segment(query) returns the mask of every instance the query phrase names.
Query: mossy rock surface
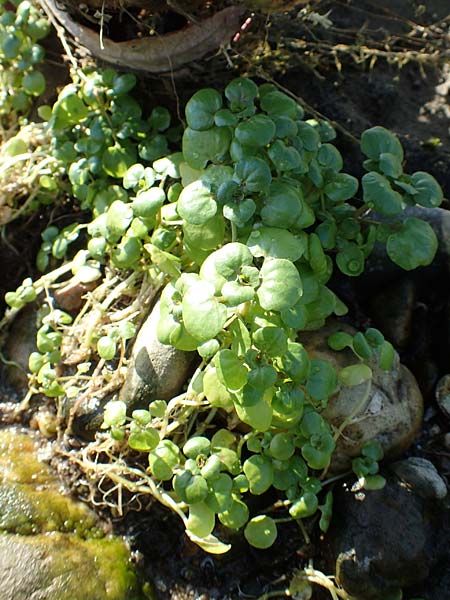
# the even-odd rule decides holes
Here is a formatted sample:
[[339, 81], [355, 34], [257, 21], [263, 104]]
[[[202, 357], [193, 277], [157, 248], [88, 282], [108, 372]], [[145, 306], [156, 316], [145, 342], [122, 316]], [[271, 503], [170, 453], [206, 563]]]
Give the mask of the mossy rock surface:
[[2, 582], [2, 600], [141, 600], [152, 597], [143, 594], [133, 567], [129, 558], [129, 550], [121, 539], [106, 538], [101, 540], [82, 540], [71, 534], [52, 533], [33, 536], [0, 535], [0, 575]]
[[88, 506], [64, 493], [61, 483], [47, 464], [40, 459], [40, 444], [29, 434], [13, 429], [0, 430], [0, 579], [2, 583], [1, 600], [138, 600], [151, 599], [153, 594], [142, 586], [130, 556], [130, 552], [123, 538], [106, 535], [106, 529], [98, 517]]

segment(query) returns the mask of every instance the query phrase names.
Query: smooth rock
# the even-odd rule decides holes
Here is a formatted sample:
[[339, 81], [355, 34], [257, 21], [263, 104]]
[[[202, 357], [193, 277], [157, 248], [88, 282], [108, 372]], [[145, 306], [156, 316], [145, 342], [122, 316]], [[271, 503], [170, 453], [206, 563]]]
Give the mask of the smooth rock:
[[119, 399], [124, 401], [131, 410], [138, 408], [147, 408], [149, 403], [156, 399], [170, 400], [174, 396], [178, 395], [188, 379], [196, 352], [184, 352], [159, 342], [156, 332], [159, 316], [159, 301], [142, 325], [134, 344], [129, 362], [129, 367], [125, 382], [119, 394]]
[[88, 506], [64, 493], [61, 483], [41, 456], [49, 447], [41, 444], [29, 434], [16, 429], [0, 429], [0, 562], [1, 600], [141, 600], [152, 598], [151, 591], [144, 592], [131, 558], [130, 552], [122, 538], [107, 534], [107, 527]]
[[437, 384], [436, 389], [435, 395], [436, 401], [440, 409], [445, 415], [450, 420], [450, 374], [446, 374], [441, 378]]
[[340, 486], [334, 493], [334, 503], [332, 524], [326, 540], [327, 545], [331, 548], [336, 561], [336, 579], [354, 600], [385, 600], [395, 594], [403, 587], [415, 585], [427, 578], [433, 565], [448, 553], [449, 513], [439, 502], [423, 499], [394, 475], [383, 473], [387, 479], [386, 487], [379, 491], [352, 490], [350, 485]]
[[28, 363], [29, 357], [32, 352], [37, 350], [36, 343], [36, 335], [37, 329], [36, 318], [36, 308], [31, 305], [24, 308], [16, 317], [11, 325], [6, 337], [2, 351], [8, 363], [2, 366], [5, 376], [5, 381], [19, 392], [27, 390], [28, 386]]
[[403, 349], [408, 343], [411, 335], [414, 306], [416, 299], [416, 286], [413, 280], [409, 277], [405, 276], [373, 296], [370, 302], [370, 307], [375, 326], [382, 330], [386, 338], [398, 349]]
[[[420, 430], [423, 413], [423, 398], [414, 377], [408, 369], [400, 364], [398, 355], [396, 352], [393, 369], [385, 372], [379, 368], [375, 357], [369, 361], [373, 374], [369, 395], [367, 392], [368, 382], [352, 387], [340, 385], [337, 392], [329, 398], [328, 406], [321, 413], [335, 431], [341, 427], [345, 420], [350, 419], [338, 439], [330, 468], [332, 472], [343, 472], [350, 467], [352, 458], [358, 456], [365, 443], [375, 439], [379, 441], [386, 456], [391, 458], [400, 455], [410, 446]], [[355, 329], [345, 324], [333, 321], [324, 328], [301, 336], [301, 340], [311, 357], [330, 361], [337, 371], [347, 366], [358, 363], [357, 357], [348, 349], [337, 352], [330, 349], [327, 343], [328, 338], [334, 331], [345, 331], [355, 333]]]
[[419, 457], [411, 457], [394, 463], [388, 466], [392, 471], [418, 495], [423, 498], [434, 499], [441, 500], [447, 496], [447, 488], [445, 482], [442, 478], [433, 464], [426, 459]]
[[[421, 267], [410, 272], [415, 281], [428, 281], [435, 278], [450, 275], [450, 211], [439, 208], [427, 208], [419, 206], [408, 207], [399, 215], [390, 218], [375, 214], [377, 219], [386, 222], [403, 222], [406, 218], [413, 217], [422, 219], [428, 222], [433, 229], [438, 240], [438, 247], [435, 259], [429, 266]], [[385, 245], [376, 244], [366, 263], [365, 273], [356, 280], [357, 287], [366, 293], [372, 293], [377, 291], [380, 285], [384, 286], [396, 281], [406, 273], [391, 261], [387, 254]]]

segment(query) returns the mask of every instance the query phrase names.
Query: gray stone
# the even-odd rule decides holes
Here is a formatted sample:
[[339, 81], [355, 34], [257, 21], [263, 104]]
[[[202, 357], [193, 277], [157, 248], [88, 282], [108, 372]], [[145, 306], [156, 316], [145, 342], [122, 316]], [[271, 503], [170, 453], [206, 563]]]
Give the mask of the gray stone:
[[16, 317], [10, 327], [2, 351], [8, 363], [2, 368], [5, 372], [5, 380], [19, 392], [25, 392], [28, 387], [28, 362], [30, 354], [36, 350], [36, 334], [37, 330], [36, 319], [36, 310], [35, 306], [31, 305], [24, 308]]
[[433, 464], [428, 460], [418, 457], [412, 457], [390, 464], [390, 468], [401, 480], [412, 488], [414, 492], [423, 498], [436, 499], [440, 500], [446, 497], [447, 493], [447, 488], [444, 481]]
[[[328, 405], [322, 414], [336, 432], [345, 425], [338, 438], [330, 468], [332, 472], [342, 472], [348, 469], [353, 458], [359, 455], [364, 444], [375, 439], [379, 441], [387, 457], [398, 456], [406, 450], [420, 431], [423, 413], [423, 399], [414, 377], [408, 369], [401, 364], [396, 353], [393, 369], [387, 372], [380, 369], [375, 358], [370, 361], [373, 374], [370, 390], [367, 395], [368, 381], [353, 387], [340, 385], [337, 392], [329, 398]], [[355, 333], [355, 329], [345, 324], [332, 321], [323, 329], [301, 336], [301, 341], [312, 357], [330, 361], [337, 371], [359, 361], [349, 349], [337, 352], [330, 349], [327, 343], [328, 338], [334, 331], [345, 331]]]
[[385, 473], [388, 482], [382, 490], [372, 491], [351, 490], [351, 484], [339, 487], [334, 494], [333, 520], [327, 539], [336, 561], [336, 576], [338, 582], [352, 598], [359, 600], [384, 600], [397, 593], [403, 587], [416, 585], [427, 578], [433, 565], [448, 552], [448, 511], [444, 510], [437, 501], [424, 500], [395, 476]]
[[119, 394], [119, 399], [124, 401], [130, 409], [141, 408], [147, 408], [149, 403], [156, 399], [168, 400], [180, 393], [187, 380], [191, 370], [193, 359], [197, 355], [193, 352], [184, 352], [159, 342], [156, 331], [159, 318], [159, 301], [143, 324], [134, 343], [133, 349], [125, 382]]

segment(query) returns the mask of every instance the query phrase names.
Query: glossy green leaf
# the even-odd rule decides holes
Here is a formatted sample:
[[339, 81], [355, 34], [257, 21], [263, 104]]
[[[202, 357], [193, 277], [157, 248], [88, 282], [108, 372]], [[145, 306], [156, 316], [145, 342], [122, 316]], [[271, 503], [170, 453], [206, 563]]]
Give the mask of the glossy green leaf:
[[376, 126], [363, 132], [361, 138], [361, 150], [367, 157], [378, 162], [381, 154], [386, 153], [394, 154], [402, 164], [404, 156], [402, 146], [397, 136], [383, 127], [379, 126]]
[[273, 138], [275, 134], [275, 125], [271, 118], [264, 115], [258, 114], [240, 123], [236, 128], [234, 134], [240, 144], [251, 147], [259, 147], [266, 146]]
[[206, 480], [200, 475], [193, 475], [189, 470], [185, 470], [173, 477], [173, 488], [179, 499], [187, 504], [195, 504], [204, 501], [208, 494], [208, 486]]
[[29, 94], [36, 96], [42, 95], [46, 88], [46, 81], [44, 76], [41, 72], [37, 71], [31, 71], [24, 76], [22, 84], [24, 90]]
[[422, 206], [429, 208], [439, 207], [443, 200], [443, 193], [441, 187], [433, 176], [428, 173], [419, 171], [410, 176], [410, 181], [417, 193], [414, 196], [414, 201]]
[[287, 145], [281, 140], [277, 139], [269, 146], [268, 153], [269, 157], [278, 173], [286, 173], [292, 171], [298, 171], [303, 162], [301, 154], [293, 147]]
[[190, 99], [186, 105], [185, 113], [188, 126], [195, 130], [205, 130], [211, 128], [214, 124], [214, 115], [222, 106], [222, 97], [217, 91], [211, 88], [204, 88], [195, 93]]
[[393, 262], [408, 271], [416, 268], [420, 266], [426, 266], [432, 263], [438, 247], [437, 238], [430, 224], [422, 220], [413, 217], [409, 217], [403, 222], [399, 231], [391, 234], [388, 238], [386, 246], [388, 255]]
[[401, 212], [403, 208], [402, 196], [397, 192], [393, 190], [388, 179], [379, 173], [371, 172], [363, 176], [362, 180], [362, 184], [364, 201], [369, 207], [374, 209], [384, 215], [395, 215]]
[[280, 367], [289, 379], [290, 378], [294, 382], [300, 384], [304, 383], [304, 380], [308, 377], [310, 369], [310, 360], [307, 352], [301, 343], [288, 341], [288, 351], [279, 358]]
[[389, 152], [385, 152], [380, 155], [379, 162], [380, 169], [385, 176], [393, 178], [397, 178], [400, 177], [403, 171], [402, 163], [399, 157]]
[[205, 538], [213, 531], [215, 524], [215, 513], [203, 501], [189, 506], [189, 517], [186, 526], [189, 532], [200, 538]]
[[106, 405], [103, 420], [103, 427], [119, 427], [125, 423], [126, 417], [126, 404], [121, 401], [109, 401]]
[[289, 512], [292, 517], [296, 519], [300, 519], [310, 517], [317, 511], [318, 507], [318, 500], [316, 495], [309, 492], [306, 492], [290, 507]]
[[275, 521], [270, 517], [266, 515], [260, 515], [251, 519], [246, 526], [244, 531], [244, 535], [250, 545], [259, 549], [266, 549], [273, 545], [277, 537], [277, 529]]
[[196, 169], [202, 169], [206, 166], [208, 162], [221, 162], [225, 157], [230, 145], [231, 139], [231, 134], [227, 128], [214, 126], [205, 131], [198, 131], [188, 127], [184, 132], [182, 140], [182, 144], [183, 154], [186, 161], [190, 166]]
[[273, 181], [270, 187], [268, 197], [261, 211], [261, 218], [266, 225], [273, 227], [287, 228], [294, 224], [300, 215], [303, 200], [300, 188], [296, 188], [283, 182], [277, 181]]
[[283, 328], [271, 326], [269, 327], [263, 327], [256, 330], [252, 335], [253, 342], [256, 348], [270, 357], [274, 357], [282, 355], [287, 351], [288, 345], [288, 338]]
[[217, 353], [214, 358], [214, 364], [217, 370], [217, 374], [220, 380], [229, 390], [236, 391], [241, 389], [246, 383], [248, 370], [244, 365], [242, 361], [232, 350], [224, 349]]
[[284, 116], [294, 118], [297, 116], [297, 110], [298, 106], [296, 102], [286, 94], [280, 91], [275, 90], [267, 93], [261, 99], [261, 108], [271, 116]]
[[350, 244], [336, 254], [336, 263], [340, 271], [346, 275], [354, 277], [361, 275], [364, 272], [365, 260], [364, 254], [360, 248], [354, 244]]
[[336, 173], [331, 181], [324, 186], [324, 191], [328, 198], [335, 203], [342, 202], [349, 200], [354, 197], [358, 189], [358, 180], [354, 177], [346, 173]]
[[362, 363], [348, 366], [340, 370], [339, 375], [339, 380], [346, 386], [352, 387], [360, 384], [371, 379], [372, 377], [372, 371], [368, 365]]
[[233, 499], [232, 503], [228, 507], [224, 512], [218, 514], [219, 519], [222, 524], [226, 527], [230, 529], [237, 530], [244, 526], [247, 522], [249, 517], [249, 511], [247, 505], [242, 501], [238, 499]]
[[294, 305], [301, 296], [302, 292], [302, 287], [299, 274], [294, 264], [288, 260], [284, 259], [266, 259], [260, 271], [262, 282], [257, 291], [258, 298], [262, 307], [266, 310], [274, 310], [278, 311], [287, 309]]
[[214, 297], [215, 290], [213, 285], [207, 282], [199, 281], [188, 288], [183, 298], [182, 308], [184, 324], [188, 333], [198, 340], [199, 342], [203, 342], [215, 337], [222, 329], [227, 319], [227, 308]]
[[250, 492], [255, 495], [260, 495], [267, 491], [272, 484], [273, 480], [273, 470], [272, 461], [268, 458], [261, 455], [253, 455], [244, 462], [243, 467], [243, 471], [247, 478], [248, 479]]
[[193, 182], [184, 188], [179, 197], [177, 203], [177, 211], [182, 218], [189, 223], [195, 225], [202, 225], [214, 217], [217, 211], [217, 204], [209, 186], [204, 184], [202, 180], [198, 180]]
[[258, 93], [258, 88], [252, 80], [248, 78], [241, 77], [232, 80], [225, 88], [225, 95], [230, 104], [232, 111], [240, 111], [252, 104]]
[[287, 259], [293, 262], [299, 259], [305, 253], [307, 239], [304, 234], [296, 235], [285, 229], [277, 227], [260, 227], [251, 232], [247, 240], [247, 245], [253, 256], [278, 259]]
[[105, 150], [102, 156], [102, 165], [104, 170], [109, 175], [116, 178], [123, 178], [127, 172], [127, 171], [136, 161], [136, 152], [133, 146], [124, 147], [117, 144], [110, 147]]
[[246, 192], [265, 192], [268, 188], [272, 179], [270, 168], [264, 160], [257, 158], [249, 158], [238, 161], [235, 167], [235, 177], [241, 184]]
[[167, 481], [171, 479], [175, 468], [180, 463], [181, 454], [178, 446], [169, 440], [162, 440], [154, 450], [150, 451], [149, 456], [149, 463], [150, 469], [155, 478], [163, 481]]
[[134, 432], [130, 433], [128, 440], [128, 445], [134, 450], [142, 452], [147, 452], [152, 450], [158, 446], [160, 439], [157, 429], [149, 428], [138, 432]]
[[327, 361], [319, 359], [313, 359], [311, 363], [310, 371], [306, 386], [306, 390], [313, 400], [318, 401], [322, 401], [327, 400], [330, 395], [335, 391], [337, 383], [337, 376], [335, 371], [331, 364]]

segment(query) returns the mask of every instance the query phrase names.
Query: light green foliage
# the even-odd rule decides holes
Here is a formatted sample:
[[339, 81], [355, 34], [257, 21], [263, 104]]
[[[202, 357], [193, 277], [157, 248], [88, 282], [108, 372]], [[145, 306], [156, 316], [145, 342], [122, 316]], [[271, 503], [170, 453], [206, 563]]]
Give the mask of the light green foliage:
[[[332, 143], [333, 131], [328, 124], [304, 120], [303, 110], [288, 96], [267, 83], [259, 87], [246, 77], [233, 80], [222, 93], [212, 89], [199, 90], [186, 105], [186, 127], [181, 141], [166, 109], [156, 108], [147, 116], [132, 94], [136, 76], [109, 70], [88, 71], [62, 90], [49, 115], [50, 153], [59, 162], [53, 178], [72, 195], [88, 221], [59, 229], [52, 223], [43, 232], [38, 264], [42, 270], [73, 255], [73, 242], [87, 246], [72, 257], [72, 271], [81, 282], [97, 281], [106, 271], [122, 278], [136, 274], [162, 288], [157, 334], [160, 341], [183, 351], [197, 351], [203, 360], [184, 393], [168, 402], [159, 399], [127, 416], [124, 403], [113, 399], [106, 407], [103, 426], [123, 450], [147, 453], [152, 494], [181, 515], [190, 538], [206, 550], [219, 553], [229, 549], [212, 535], [218, 519], [229, 530], [243, 529], [247, 541], [257, 548], [268, 548], [277, 537], [276, 517], [251, 514], [249, 497], [273, 490], [285, 498], [291, 518], [299, 520], [321, 512], [320, 526], [325, 532], [331, 518], [332, 496], [323, 492], [320, 473], [329, 467], [336, 441], [321, 413], [340, 385], [355, 386], [370, 380], [372, 373], [367, 361], [376, 355], [383, 370], [393, 368], [393, 348], [376, 329], [353, 335], [338, 332], [328, 340], [333, 350], [352, 349], [357, 363], [337, 372], [327, 360], [311, 359], [301, 342], [301, 331], [321, 328], [330, 314], [343, 315], [347, 309], [327, 285], [335, 265], [344, 276], [359, 276], [377, 238], [383, 237], [392, 260], [406, 269], [430, 263], [437, 247], [432, 228], [418, 219], [406, 219], [403, 224], [377, 222], [376, 214], [367, 223], [363, 216], [370, 207], [390, 217], [401, 213], [406, 205], [438, 206], [442, 198], [438, 183], [422, 171], [409, 176], [402, 172], [403, 151], [397, 137], [379, 126], [362, 134], [366, 170], [358, 198], [359, 180], [342, 171], [344, 160]], [[42, 321], [38, 334], [38, 350], [29, 357], [34, 385], [51, 397], [68, 394], [56, 368], [61, 358], [61, 344], [70, 316], [52, 309]], [[136, 333], [131, 318], [117, 323], [104, 319], [89, 335], [90, 352], [113, 370], [122, 359], [128, 342]], [[376, 453], [371, 446], [353, 463], [356, 474], [372, 487], [380, 484]], [[15, 310], [36, 299], [38, 289], [28, 280], [5, 298]], [[235, 430], [218, 429], [228, 419]], [[49, 180], [43, 179], [40, 186], [48, 193]]]
[[31, 106], [33, 97], [41, 95], [45, 91], [46, 83], [44, 76], [36, 67], [41, 63], [44, 57], [44, 49], [37, 43], [49, 33], [50, 25], [48, 21], [37, 7], [27, 0], [18, 3], [15, 13], [2, 4], [0, 10], [0, 121], [7, 127], [17, 116], [25, 114]]

